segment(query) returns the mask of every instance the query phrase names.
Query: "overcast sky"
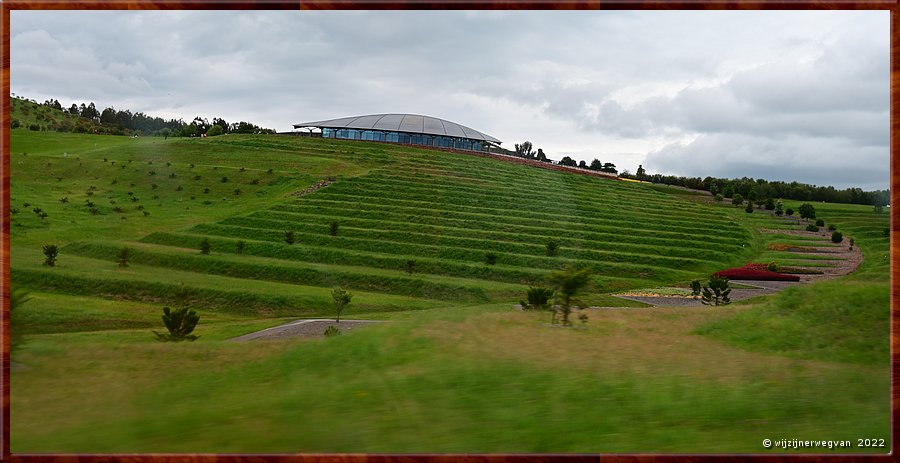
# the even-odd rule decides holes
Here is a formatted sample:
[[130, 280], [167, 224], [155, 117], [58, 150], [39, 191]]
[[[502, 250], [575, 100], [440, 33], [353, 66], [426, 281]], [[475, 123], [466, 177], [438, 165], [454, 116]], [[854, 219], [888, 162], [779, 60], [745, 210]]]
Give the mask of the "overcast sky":
[[229, 122], [244, 120], [281, 131], [291, 130], [293, 123], [356, 115], [397, 112], [431, 115], [472, 127], [502, 140], [507, 148], [528, 139], [556, 160], [565, 155], [589, 162], [595, 157], [633, 172], [640, 163], [650, 173], [699, 176], [750, 177], [869, 189], [889, 187], [889, 13], [885, 11], [740, 11], [414, 12], [392, 11], [259, 12], [129, 11], [12, 11], [11, 16], [11, 92], [40, 101], [56, 97], [64, 106], [93, 100], [101, 111], [107, 105], [167, 118], [222, 117]]

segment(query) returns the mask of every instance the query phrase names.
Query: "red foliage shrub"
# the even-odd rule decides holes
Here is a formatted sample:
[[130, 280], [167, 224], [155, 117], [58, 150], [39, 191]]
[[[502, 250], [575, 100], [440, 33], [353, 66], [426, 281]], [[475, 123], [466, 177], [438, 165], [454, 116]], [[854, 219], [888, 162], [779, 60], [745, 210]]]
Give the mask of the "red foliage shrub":
[[799, 281], [800, 277], [796, 275], [791, 275], [769, 271], [766, 264], [755, 264], [751, 263], [742, 267], [729, 269], [718, 272], [713, 275], [723, 277], [735, 280], [778, 281]]

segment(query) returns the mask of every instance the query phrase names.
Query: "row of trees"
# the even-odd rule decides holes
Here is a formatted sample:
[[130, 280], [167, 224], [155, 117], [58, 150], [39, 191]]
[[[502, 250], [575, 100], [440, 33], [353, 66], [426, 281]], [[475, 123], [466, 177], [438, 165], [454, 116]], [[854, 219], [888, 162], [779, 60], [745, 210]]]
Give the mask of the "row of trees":
[[[78, 105], [74, 103], [67, 109], [56, 99], [44, 101], [43, 106], [96, 122], [108, 128], [116, 128], [126, 133], [125, 131], [147, 135], [181, 136], [186, 137], [199, 136], [204, 133], [211, 136], [229, 133], [253, 134], [268, 133], [275, 133], [274, 130], [263, 128], [249, 122], [242, 121], [229, 123], [222, 118], [214, 117], [211, 122], [207, 119], [199, 116], [187, 123], [181, 119], [166, 119], [150, 116], [141, 112], [132, 112], [128, 109], [118, 110], [111, 106], [99, 111], [93, 102]], [[69, 124], [58, 124], [57, 130], [66, 128]]]
[[864, 204], [878, 206], [889, 204], [889, 190], [864, 191], [860, 188], [850, 188], [839, 190], [831, 186], [819, 186], [806, 184], [798, 182], [770, 181], [745, 177], [732, 179], [707, 177], [687, 177], [656, 174], [647, 175], [641, 165], [637, 172], [634, 176], [624, 173], [619, 177], [628, 178], [707, 191], [714, 195], [721, 194], [725, 197], [733, 198], [737, 193], [746, 198], [782, 198], [803, 201], [822, 201], [838, 203]]

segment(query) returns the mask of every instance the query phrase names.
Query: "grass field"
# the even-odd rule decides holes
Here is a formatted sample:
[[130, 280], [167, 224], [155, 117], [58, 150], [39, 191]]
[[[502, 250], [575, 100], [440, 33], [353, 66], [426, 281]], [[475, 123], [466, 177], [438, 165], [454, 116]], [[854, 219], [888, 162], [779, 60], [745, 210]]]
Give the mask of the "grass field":
[[[888, 299], [887, 217], [860, 206], [816, 205], [820, 216], [854, 238], [866, 257], [858, 273], [830, 282], [801, 287], [749, 304], [719, 308], [685, 309], [650, 308], [609, 295], [631, 289], [680, 286], [721, 269], [780, 256], [768, 243], [797, 244], [795, 237], [759, 233], [758, 228], [795, 227], [783, 221], [654, 186], [567, 174], [476, 157], [383, 144], [272, 136], [223, 136], [206, 139], [172, 139], [63, 134], [16, 129], [11, 132], [12, 283], [31, 292], [32, 299], [16, 310], [13, 329], [25, 335], [25, 345], [14, 353], [11, 402], [12, 452], [766, 452], [762, 438], [820, 439], [887, 438], [889, 430]], [[527, 288], [568, 265], [593, 269], [593, 286], [582, 298], [587, 305], [633, 308], [588, 310], [589, 322], [574, 330], [548, 326], [549, 314], [513, 310]], [[235, 343], [227, 339], [302, 317], [330, 316], [333, 286], [348, 288], [355, 296], [343, 316], [391, 321], [333, 338]], [[155, 342], [163, 305], [196, 308], [201, 318], [195, 343]], [[57, 267], [42, 266], [41, 246], [52, 242], [62, 247]], [[128, 268], [118, 267], [114, 257], [123, 246], [133, 250]], [[303, 196], [293, 195], [330, 176], [336, 182]], [[548, 256], [547, 241], [558, 243], [558, 253]], [[203, 239], [211, 243], [210, 255], [199, 253]]]

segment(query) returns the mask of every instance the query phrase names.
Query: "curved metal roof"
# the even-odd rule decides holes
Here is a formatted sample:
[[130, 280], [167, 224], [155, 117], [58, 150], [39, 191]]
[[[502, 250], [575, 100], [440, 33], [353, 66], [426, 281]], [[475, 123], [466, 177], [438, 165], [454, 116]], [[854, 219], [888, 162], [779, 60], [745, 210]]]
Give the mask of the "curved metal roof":
[[344, 128], [366, 130], [377, 130], [438, 135], [481, 140], [499, 144], [501, 141], [493, 137], [468, 127], [452, 122], [428, 116], [409, 114], [376, 114], [294, 124], [293, 128], [309, 127]]

